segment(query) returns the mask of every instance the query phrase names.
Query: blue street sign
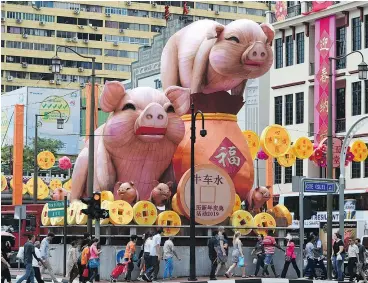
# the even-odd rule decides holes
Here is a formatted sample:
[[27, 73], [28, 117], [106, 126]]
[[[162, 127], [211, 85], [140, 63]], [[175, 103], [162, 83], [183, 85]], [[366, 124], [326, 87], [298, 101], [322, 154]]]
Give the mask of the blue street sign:
[[312, 181], [314, 182], [309, 181], [305, 181], [304, 184], [304, 192], [309, 193], [335, 193], [336, 189], [335, 182], [324, 182]]

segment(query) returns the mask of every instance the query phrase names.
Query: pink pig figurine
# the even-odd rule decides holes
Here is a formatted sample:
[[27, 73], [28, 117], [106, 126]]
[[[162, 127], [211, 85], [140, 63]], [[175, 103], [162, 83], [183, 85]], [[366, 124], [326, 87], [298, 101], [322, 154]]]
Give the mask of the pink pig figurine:
[[274, 37], [274, 30], [272, 26], [266, 23], [258, 24], [252, 20], [240, 19], [232, 22], [225, 26], [211, 20], [202, 20], [196, 21], [175, 33], [168, 41], [163, 50], [161, 60], [161, 69], [163, 90], [176, 84], [191, 89], [191, 93], [211, 93], [230, 90], [233, 95], [243, 95], [247, 79], [257, 78], [265, 74], [273, 64], [273, 53], [270, 45]]
[[[122, 83], [115, 81], [106, 83], [100, 101], [101, 108], [104, 112], [111, 113], [106, 123], [97, 128], [95, 132], [94, 187], [95, 191], [111, 189], [119, 182], [133, 181], [138, 192], [141, 200], [147, 200], [150, 196], [152, 189], [152, 181], [160, 178], [169, 166], [178, 145], [184, 137], [185, 129], [184, 124], [180, 117], [188, 111], [190, 100], [190, 90], [176, 86], [168, 88], [164, 93], [150, 87], [140, 87], [126, 91]], [[80, 198], [86, 191], [88, 160], [88, 141], [76, 160], [72, 178], [72, 184], [71, 201]]]

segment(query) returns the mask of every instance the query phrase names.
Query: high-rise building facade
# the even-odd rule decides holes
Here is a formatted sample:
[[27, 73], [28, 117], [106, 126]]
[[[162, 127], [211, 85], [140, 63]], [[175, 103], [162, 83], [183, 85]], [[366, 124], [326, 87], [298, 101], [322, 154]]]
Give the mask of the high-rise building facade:
[[[287, 128], [293, 142], [300, 137], [308, 137], [314, 143], [327, 135], [327, 122], [328, 104], [332, 102], [333, 116], [333, 137], [343, 140], [351, 126], [359, 119], [368, 115], [368, 80], [360, 80], [358, 76], [358, 66], [362, 61], [362, 57], [357, 53], [350, 55], [345, 59], [333, 63], [334, 68], [332, 101], [328, 101], [327, 97], [330, 75], [329, 77], [328, 57], [336, 57], [348, 54], [353, 51], [361, 51], [367, 63], [368, 59], [368, 1], [346, 1], [334, 2], [330, 7], [313, 12], [313, 5], [320, 5], [311, 1], [288, 1], [285, 19], [277, 21], [272, 13], [267, 13], [267, 18], [272, 22], [276, 32], [273, 44], [274, 52], [274, 64], [270, 71], [270, 87], [269, 124], [279, 124]], [[296, 160], [294, 166], [286, 168], [274, 162], [274, 194], [280, 194], [292, 192], [292, 176], [307, 176], [313, 178], [319, 178], [324, 177], [326, 168], [317, 167], [310, 159]], [[351, 162], [345, 169], [346, 189], [368, 189], [368, 159], [361, 162]], [[360, 139], [368, 145], [368, 119], [355, 134], [353, 141]], [[340, 168], [336, 167], [334, 171], [334, 177], [339, 178]], [[282, 16], [279, 10], [277, 16]]]
[[[247, 18], [260, 23], [265, 21], [265, 11], [269, 9], [265, 2], [227, 1], [200, 2], [182, 1], [163, 2], [143, 1], [95, 1], [91, 2], [81, 1], [6, 1], [1, 3], [1, 61], [2, 77], [1, 92], [7, 92], [25, 86], [65, 88], [77, 89], [83, 86], [90, 78], [92, 64], [89, 59], [82, 58], [67, 49], [59, 48], [58, 55], [62, 61], [63, 68], [60, 75], [52, 74], [50, 66], [58, 45], [67, 46], [83, 55], [96, 56], [96, 82], [103, 84], [105, 80], [117, 80], [122, 81], [130, 79], [131, 63], [138, 59], [138, 47], [151, 45], [153, 36], [160, 33], [166, 25], [165, 12], [165, 4], [169, 7], [170, 19], [185, 19], [189, 20], [212, 19], [224, 24], [236, 19]], [[184, 5], [188, 14], [183, 16]]]

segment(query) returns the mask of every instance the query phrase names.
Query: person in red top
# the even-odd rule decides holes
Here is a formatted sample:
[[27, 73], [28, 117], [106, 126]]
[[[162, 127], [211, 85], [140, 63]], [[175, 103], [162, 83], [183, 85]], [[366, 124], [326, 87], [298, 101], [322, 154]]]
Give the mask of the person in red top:
[[285, 278], [290, 264], [291, 262], [297, 274], [298, 278], [300, 278], [300, 271], [297, 265], [296, 261], [295, 244], [290, 234], [289, 233], [286, 237], [286, 238], [288, 241], [285, 256], [285, 261], [283, 270], [281, 276], [281, 278]]
[[275, 251], [275, 247], [276, 247], [281, 250], [284, 251], [276, 242], [275, 238], [271, 235], [273, 235], [273, 231], [268, 230], [267, 232], [267, 236], [265, 236], [263, 240], [263, 244], [265, 252], [265, 265], [264, 272], [267, 273], [268, 271], [268, 267], [270, 264], [274, 273], [275, 277], [279, 277], [279, 275], [277, 275], [273, 266], [274, 266], [273, 262], [273, 258]]
[[135, 253], [136, 249], [137, 236], [135, 235], [131, 235], [130, 240], [126, 246], [125, 252], [124, 255], [124, 263], [125, 261], [128, 265], [128, 268], [125, 279], [128, 282], [132, 281], [131, 280], [131, 274], [134, 268], [133, 257]]

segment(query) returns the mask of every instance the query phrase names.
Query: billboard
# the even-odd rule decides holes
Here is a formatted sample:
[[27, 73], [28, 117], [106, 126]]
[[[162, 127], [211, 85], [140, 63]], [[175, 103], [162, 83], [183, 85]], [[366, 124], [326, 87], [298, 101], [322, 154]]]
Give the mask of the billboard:
[[[27, 105], [27, 87], [23, 87], [8, 93], [1, 95], [1, 146], [9, 145], [13, 145], [14, 125], [14, 118], [15, 120], [14, 113], [16, 104], [22, 104]], [[26, 123], [26, 113], [27, 109], [25, 106], [24, 113], [24, 126]], [[26, 139], [26, 134], [24, 130], [24, 142]]]
[[[62, 141], [66, 145], [57, 153], [62, 154], [75, 155], [79, 153], [80, 118], [80, 90], [47, 88], [37, 88], [29, 87], [28, 89], [27, 102], [27, 111], [26, 115], [27, 119], [26, 127], [27, 145], [34, 138], [35, 124], [35, 115], [45, 115], [38, 117], [38, 136], [44, 138], [50, 138]], [[57, 119], [61, 116], [64, 120], [64, 129], [57, 129]]]

